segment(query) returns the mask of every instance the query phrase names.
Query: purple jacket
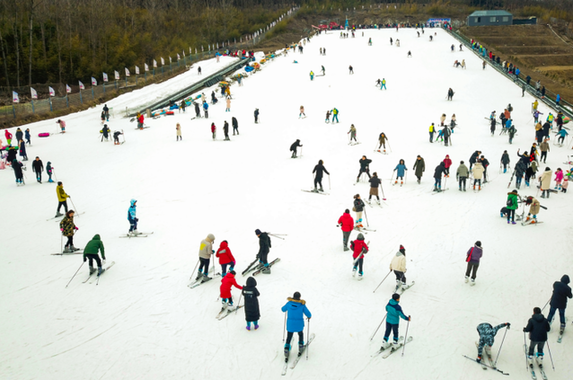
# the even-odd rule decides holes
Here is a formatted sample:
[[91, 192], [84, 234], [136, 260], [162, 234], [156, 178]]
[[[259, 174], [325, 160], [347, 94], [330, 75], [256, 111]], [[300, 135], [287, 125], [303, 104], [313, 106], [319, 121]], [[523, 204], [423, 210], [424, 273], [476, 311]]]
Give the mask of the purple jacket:
[[479, 263], [480, 260], [482, 256], [482, 248], [474, 245], [474, 247], [470, 248], [467, 253], [469, 260], [467, 261], [474, 263]]

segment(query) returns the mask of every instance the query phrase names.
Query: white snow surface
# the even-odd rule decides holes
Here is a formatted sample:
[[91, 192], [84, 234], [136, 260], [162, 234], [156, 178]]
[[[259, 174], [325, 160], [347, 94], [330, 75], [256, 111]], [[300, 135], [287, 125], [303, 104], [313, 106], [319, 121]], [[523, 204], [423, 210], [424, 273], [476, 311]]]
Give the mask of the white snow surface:
[[[518, 379], [530, 378], [525, 368], [523, 329], [535, 306], [543, 307], [552, 294], [552, 283], [571, 271], [571, 194], [558, 193], [540, 201], [549, 209], [540, 211], [540, 226], [507, 225], [498, 212], [505, 204], [511, 172], [501, 174], [498, 167], [503, 150], [508, 150], [514, 168], [517, 148], [529, 152], [534, 135], [530, 96], [521, 97], [521, 89], [489, 67], [482, 71], [481, 62], [471, 51], [458, 51], [458, 43], [443, 31], [429, 29], [418, 39], [414, 29], [357, 31], [357, 38], [340, 39], [338, 33], [323, 35], [306, 44], [304, 52], [276, 58], [240, 86], [233, 85], [231, 112], [226, 114], [223, 99], [210, 109], [210, 118], [190, 120], [195, 111], [145, 121], [151, 128], [141, 131], [117, 113], [109, 128], [125, 131], [126, 144], [118, 146], [100, 140], [100, 107], [67, 116], [67, 133], [38, 139], [39, 132], [57, 132], [54, 119], [29, 125], [32, 132], [26, 186], [17, 188], [11, 168], [0, 173], [3, 214], [0, 280], [0, 379], [278, 379], [283, 365], [283, 304], [298, 290], [312, 313], [310, 332], [317, 334], [308, 354], [286, 377], [297, 379], [371, 379], [391, 376], [403, 379], [499, 379], [504, 376], [461, 357], [476, 357], [477, 324], [512, 322], [499, 356], [498, 367]], [[257, 275], [261, 315], [259, 331], [246, 331], [243, 310], [221, 321], [214, 319], [220, 308], [218, 279], [191, 290], [186, 286], [198, 259], [199, 242], [212, 232], [216, 238], [214, 250], [226, 239], [237, 261], [238, 283], [247, 281], [240, 273], [258, 252], [255, 229], [289, 235], [283, 240], [273, 238], [269, 259], [282, 258], [269, 275]], [[57, 205], [55, 184], [36, 184], [30, 165], [35, 156], [51, 162], [78, 212], [75, 245], [82, 248], [97, 233], [105, 244], [108, 264], [115, 260], [115, 266], [102, 276], [99, 285], [84, 283], [89, 270], [85, 264], [68, 288], [64, 288], [82, 262], [81, 256], [51, 256], [60, 249], [58, 222], [51, 220]], [[351, 252], [343, 252], [338, 220], [357, 192], [367, 199], [369, 184], [355, 182], [361, 155], [372, 158], [371, 171], [380, 173], [386, 200], [381, 207], [365, 207], [369, 225], [378, 231], [366, 234], [371, 249], [365, 258], [363, 282], [353, 278]], [[370, 357], [382, 343], [384, 325], [370, 342], [396, 284], [393, 274], [373, 293], [389, 269], [390, 261], [401, 243], [407, 251], [407, 279], [417, 284], [403, 294], [400, 304], [412, 319], [407, 333], [415, 338], [405, 351], [386, 359]], [[481, 192], [458, 192], [454, 174], [460, 160], [466, 161], [477, 148], [490, 160], [490, 181]], [[557, 345], [558, 320], [554, 321], [544, 362], [550, 379], [571, 379], [573, 342], [567, 330], [562, 343]], [[506, 136], [490, 136], [487, 118], [492, 111], [501, 112], [511, 102], [518, 134], [511, 146]], [[451, 147], [428, 143], [428, 126], [443, 114], [458, 116]], [[474, 288], [464, 283], [466, 251], [479, 239], [485, 249]], [[445, 193], [432, 195], [433, 171], [448, 153], [454, 162]], [[127, 211], [131, 198], [138, 199], [139, 231], [155, 233], [148, 238], [120, 239], [128, 230]], [[331, 175], [322, 181], [331, 195], [323, 196], [300, 191], [312, 188], [312, 169], [321, 158]], [[158, 97], [157, 86], [150, 86], [107, 103], [118, 108]], [[564, 169], [570, 144], [561, 148], [552, 144], [546, 167]], [[402, 157], [409, 172], [405, 186], [390, 186], [392, 171]], [[234, 116], [238, 118], [240, 135], [223, 142], [222, 126]], [[426, 172], [419, 186], [411, 168], [418, 153], [426, 160]], [[388, 156], [373, 152], [379, 133], [386, 132], [392, 151]], [[298, 138], [304, 146], [301, 159], [290, 159], [289, 145]], [[325, 124], [325, 113], [334, 107], [340, 109], [340, 124]], [[356, 126], [361, 144], [349, 147], [347, 133], [351, 123]], [[192, 84], [196, 69], [169, 82]], [[492, 354], [496, 357], [506, 329], [498, 332]], [[323, 64], [327, 75], [310, 81], [309, 72], [319, 73]], [[452, 68], [455, 59], [466, 60], [467, 70]], [[183, 141], [176, 142], [175, 123], [181, 122]], [[378, 78], [387, 80], [387, 92], [373, 85]], [[211, 61], [200, 63], [205, 72], [219, 68]], [[533, 186], [519, 190], [522, 196], [538, 194]], [[210, 122], [217, 123], [217, 142], [211, 138]], [[449, 86], [456, 92], [452, 103], [445, 100]], [[259, 107], [261, 122], [254, 125], [253, 110]], [[304, 105], [307, 118], [298, 120], [299, 106]], [[401, 40], [401, 47], [390, 46], [389, 37]], [[400, 335], [406, 334], [406, 322], [400, 321]], [[327, 55], [319, 56], [319, 47], [327, 48]], [[556, 366], [551, 370], [548, 347]], [[540, 104], [544, 117], [551, 110]], [[235, 303], [241, 292], [233, 287]], [[429, 43], [429, 33], [438, 35]]]

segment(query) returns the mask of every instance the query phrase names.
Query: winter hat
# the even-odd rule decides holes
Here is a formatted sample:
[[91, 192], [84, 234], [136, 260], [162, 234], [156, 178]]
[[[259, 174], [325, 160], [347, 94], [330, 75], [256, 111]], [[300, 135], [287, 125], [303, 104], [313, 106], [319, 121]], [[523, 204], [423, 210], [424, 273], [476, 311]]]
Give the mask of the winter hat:
[[293, 299], [298, 300], [302, 299], [301, 298], [301, 294], [299, 292], [295, 292], [293, 295]]
[[481, 247], [482, 245], [481, 241], [476, 241], [475, 245], [478, 247]]
[[212, 234], [208, 234], [207, 239], [212, 242], [215, 241], [215, 236]]
[[358, 240], [364, 240], [364, 237], [362, 233], [359, 233], [357, 237]]
[[344, 212], [348, 214], [350, 213], [349, 209], [346, 209]]
[[405, 253], [405, 249], [403, 245], [400, 245], [399, 251], [403, 253]]
[[396, 301], [398, 301], [400, 299], [400, 295], [396, 293], [395, 292], [392, 296], [392, 299]]
[[464, 161], [460, 161], [460, 164], [464, 164]]
[[257, 236], [261, 234], [261, 233], [260, 229], [256, 229], [255, 232], [255, 233]]
[[551, 171], [551, 170], [548, 166], [547, 168], [546, 166], [545, 171]]

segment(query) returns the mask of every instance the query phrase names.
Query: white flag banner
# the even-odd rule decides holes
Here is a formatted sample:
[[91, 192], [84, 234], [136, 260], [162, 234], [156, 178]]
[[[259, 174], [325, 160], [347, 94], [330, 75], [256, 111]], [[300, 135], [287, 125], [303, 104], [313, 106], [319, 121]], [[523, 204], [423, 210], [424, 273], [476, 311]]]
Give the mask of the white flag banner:
[[192, 55], [192, 50], [190, 46], [189, 49], [189, 54]]
[[49, 90], [49, 95], [53, 97], [54, 95], [55, 97], [55, 92], [53, 88], [49, 86], [48, 88]]
[[72, 90], [70, 86], [68, 85], [66, 85], [66, 93], [68, 93], [68, 94], [72, 92]]
[[96, 78], [92, 77], [91, 76], [91, 80], [92, 86], [97, 86], [97, 82]]
[[128, 78], [130, 76], [130, 72], [128, 68], [126, 66], [125, 71], [125, 73]]
[[13, 91], [13, 103], [19, 103], [19, 97], [17, 92]]
[[172, 59], [170, 55], [169, 58], [169, 62], [172, 63]]
[[144, 64], [144, 69], [146, 72], [149, 71], [149, 67], [145, 62]]
[[137, 66], [135, 66], [135, 71], [136, 75], [139, 75], [139, 67]]
[[120, 79], [120, 75], [118, 71], [114, 71], [114, 74], [115, 80], [119, 80]]
[[163, 57], [161, 57], [161, 62], [162, 66], [165, 65], [165, 62]]
[[181, 60], [180, 59], [180, 56], [177, 52], [177, 61]]
[[103, 76], [103, 80], [104, 82], [108, 82], [108, 76], [104, 71]]
[[31, 93], [32, 100], [33, 99], [37, 99], [38, 97], [37, 92], [34, 88], [30, 87]]
[[85, 88], [84, 84], [80, 81], [79, 82], [79, 86], [80, 90], [84, 90]]

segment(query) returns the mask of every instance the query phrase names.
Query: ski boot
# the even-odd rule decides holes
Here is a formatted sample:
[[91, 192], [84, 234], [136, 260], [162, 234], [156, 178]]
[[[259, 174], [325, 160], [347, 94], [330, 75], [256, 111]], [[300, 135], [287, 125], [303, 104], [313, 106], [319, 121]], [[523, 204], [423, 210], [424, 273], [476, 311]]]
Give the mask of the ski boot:
[[198, 274], [195, 280], [198, 281], [202, 278], [203, 275], [200, 269], [198, 272]]
[[104, 271], [105, 273], [105, 269], [101, 268], [103, 267], [98, 267], [98, 272], [97, 276], [100, 276]]
[[284, 348], [285, 362], [288, 362], [290, 352], [290, 348], [291, 348], [290, 344], [285, 344]]
[[66, 247], [65, 247], [63, 251], [63, 253], [71, 253], [74, 252], [70, 249], [72, 248]]
[[235, 310], [235, 308], [233, 304], [229, 302], [228, 304], [227, 302], [227, 306], [226, 308], [228, 312], [231, 312]]
[[64, 215], [59, 212], [56, 212], [58, 213], [54, 216], [57, 217], [63, 216]]
[[390, 347], [391, 346], [391, 342], [390, 344], [386, 338], [385, 338], [380, 349], [382, 351]]
[[259, 327], [259, 326], [255, 321], [254, 328], [256, 331]]
[[475, 279], [471, 279], [471, 283], [470, 284], [471, 286], [475, 286]]
[[300, 357], [302, 354], [305, 348], [304, 342], [299, 342], [298, 347], [299, 345], [298, 356]]
[[543, 368], [543, 353], [539, 353], [538, 351], [536, 358], [536, 361], [539, 368]]
[[346, 246], [343, 247], [344, 251], [349, 251], [350, 249]]
[[469, 277], [467, 276], [465, 276], [465, 283], [468, 283], [469, 281]]
[[271, 270], [269, 266], [265, 266], [262, 270], [261, 272], [264, 274], [271, 274]]
[[322, 189], [322, 185], [318, 191], [320, 192], [324, 192], [323, 187]]
[[94, 267], [90, 266], [89, 268], [89, 272], [90, 276], [96, 272], [96, 269]]
[[201, 282], [205, 282], [213, 278], [207, 276], [209, 275], [206, 273], [204, 274], [203, 275], [201, 281]]

